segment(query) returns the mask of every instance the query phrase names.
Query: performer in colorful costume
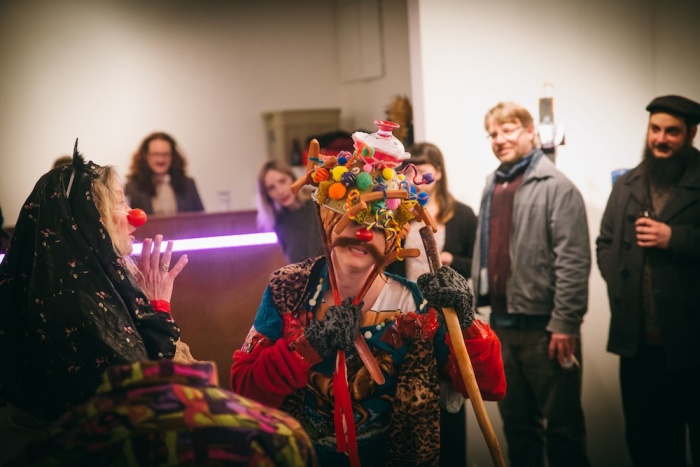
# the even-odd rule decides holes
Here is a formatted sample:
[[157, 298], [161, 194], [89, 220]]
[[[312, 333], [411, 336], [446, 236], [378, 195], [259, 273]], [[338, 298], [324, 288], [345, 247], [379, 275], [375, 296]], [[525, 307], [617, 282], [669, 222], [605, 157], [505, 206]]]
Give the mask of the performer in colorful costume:
[[230, 378], [233, 391], [293, 414], [313, 439], [320, 464], [379, 465], [437, 465], [439, 461], [439, 400], [438, 373], [450, 379], [457, 390], [467, 395], [445, 326], [441, 308], [450, 307], [456, 310], [483, 399], [500, 400], [506, 392], [499, 342], [488, 326], [474, 320], [473, 296], [466, 280], [447, 266], [419, 277], [418, 284], [381, 272], [387, 263], [418, 253], [400, 249], [409, 222], [419, 219], [431, 223], [412, 185], [431, 181], [430, 177], [420, 178], [410, 165], [400, 174], [395, 170], [408, 156], [400, 142], [390, 134], [394, 123], [378, 121], [378, 133], [354, 133], [355, 153], [316, 158], [317, 145], [311, 143], [309, 169], [296, 188], [307, 182], [315, 186], [326, 256], [287, 266], [273, 273], [251, 330], [241, 350], [235, 352]]

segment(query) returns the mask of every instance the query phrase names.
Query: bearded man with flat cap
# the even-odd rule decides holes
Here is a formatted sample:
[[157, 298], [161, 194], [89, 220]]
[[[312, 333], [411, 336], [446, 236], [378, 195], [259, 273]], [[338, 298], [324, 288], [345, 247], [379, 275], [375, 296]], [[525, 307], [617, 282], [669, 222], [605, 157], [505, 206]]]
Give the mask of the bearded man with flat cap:
[[[634, 466], [686, 466], [700, 463], [700, 335], [700, 300], [696, 297], [700, 283], [700, 152], [692, 146], [700, 118], [700, 104], [680, 96], [662, 96], [653, 100], [646, 108], [650, 112], [646, 145], [642, 162], [615, 182], [602, 221], [597, 244], [598, 265], [607, 284], [611, 312], [608, 351], [620, 355], [620, 380], [628, 450]], [[686, 430], [688, 430], [693, 461], [686, 460]]]

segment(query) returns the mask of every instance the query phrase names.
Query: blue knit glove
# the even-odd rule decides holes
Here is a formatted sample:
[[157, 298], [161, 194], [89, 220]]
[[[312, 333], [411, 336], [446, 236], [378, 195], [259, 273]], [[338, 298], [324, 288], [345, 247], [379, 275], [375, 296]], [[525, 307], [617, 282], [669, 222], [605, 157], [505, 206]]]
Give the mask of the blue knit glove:
[[319, 321], [315, 320], [309, 322], [304, 332], [306, 338], [311, 345], [321, 357], [327, 358], [340, 349], [347, 351], [352, 349], [354, 339], [359, 334], [362, 303], [356, 305], [352, 304], [352, 299], [348, 298], [338, 306], [332, 306], [327, 309], [324, 319]]
[[437, 317], [441, 326], [446, 326], [442, 312], [443, 307], [450, 307], [454, 309], [458, 317], [462, 329], [468, 328], [474, 320], [474, 311], [473, 307], [474, 299], [472, 291], [467, 281], [464, 277], [448, 266], [443, 266], [433, 273], [425, 273], [418, 278], [417, 284], [428, 304], [436, 308], [441, 312]]

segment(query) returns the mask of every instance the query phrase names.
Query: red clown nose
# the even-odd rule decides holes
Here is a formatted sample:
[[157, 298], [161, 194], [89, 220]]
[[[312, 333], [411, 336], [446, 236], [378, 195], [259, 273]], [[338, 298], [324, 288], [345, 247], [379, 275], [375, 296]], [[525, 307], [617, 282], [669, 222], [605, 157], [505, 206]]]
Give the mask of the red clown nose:
[[362, 228], [355, 233], [356, 238], [361, 241], [364, 242], [368, 242], [372, 241], [373, 237], [373, 232], [370, 230], [366, 228]]
[[137, 228], [145, 224], [147, 220], [147, 214], [142, 210], [137, 208], [130, 210], [127, 214], [127, 219], [130, 225]]

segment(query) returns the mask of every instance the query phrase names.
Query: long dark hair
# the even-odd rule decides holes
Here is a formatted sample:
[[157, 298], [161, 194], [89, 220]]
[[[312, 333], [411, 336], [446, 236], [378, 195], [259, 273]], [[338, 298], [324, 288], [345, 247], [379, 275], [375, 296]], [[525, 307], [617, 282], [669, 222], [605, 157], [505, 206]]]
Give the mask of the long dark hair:
[[435, 184], [434, 193], [438, 207], [438, 212], [436, 218], [437, 223], [444, 224], [450, 220], [454, 214], [455, 199], [448, 190], [447, 172], [445, 168], [444, 159], [440, 149], [432, 143], [423, 142], [414, 144], [408, 151], [411, 155], [409, 162], [415, 165], [430, 164], [434, 166], [441, 174], [441, 178], [432, 182]]
[[147, 193], [152, 196], [156, 195], [155, 186], [153, 179], [153, 173], [147, 162], [147, 157], [149, 145], [153, 140], [162, 140], [170, 143], [172, 150], [172, 160], [168, 172], [171, 178], [170, 182], [175, 192], [180, 194], [184, 190], [186, 182], [186, 167], [187, 163], [183, 155], [179, 150], [176, 142], [173, 137], [166, 133], [162, 132], [154, 132], [147, 136], [141, 143], [139, 148], [133, 155], [128, 179], [136, 184], [138, 189]]

